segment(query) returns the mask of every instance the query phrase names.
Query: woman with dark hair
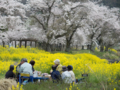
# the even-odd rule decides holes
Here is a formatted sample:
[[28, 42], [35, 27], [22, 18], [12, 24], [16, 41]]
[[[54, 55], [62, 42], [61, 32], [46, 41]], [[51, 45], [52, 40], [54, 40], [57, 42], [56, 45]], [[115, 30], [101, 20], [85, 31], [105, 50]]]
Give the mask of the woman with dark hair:
[[34, 70], [35, 61], [33, 60], [31, 60], [30, 63], [32, 66], [32, 70], [34, 73], [35, 69]]
[[[32, 65], [33, 77], [38, 77], [42, 75], [40, 71], [36, 71], [34, 68], [35, 62], [34, 60], [31, 60], [30, 63]], [[43, 73], [43, 76], [46, 77], [48, 77], [51, 81], [51, 76], [46, 73]]]
[[68, 65], [67, 68], [69, 73], [71, 74], [72, 78], [72, 82], [78, 83], [80, 81], [84, 79], [85, 78], [75, 79], [75, 75], [73, 71], [73, 66], [72, 65]]
[[8, 78], [12, 79], [15, 78], [15, 74], [13, 73], [14, 67], [14, 65], [10, 65], [10, 67], [8, 71], [7, 73], [6, 71], [5, 78], [7, 78], [8, 80]]
[[73, 71], [72, 72], [73, 68], [71, 65], [68, 65], [67, 67], [68, 71], [71, 75], [72, 77], [72, 81], [75, 82], [76, 78], [75, 80], [75, 75]]

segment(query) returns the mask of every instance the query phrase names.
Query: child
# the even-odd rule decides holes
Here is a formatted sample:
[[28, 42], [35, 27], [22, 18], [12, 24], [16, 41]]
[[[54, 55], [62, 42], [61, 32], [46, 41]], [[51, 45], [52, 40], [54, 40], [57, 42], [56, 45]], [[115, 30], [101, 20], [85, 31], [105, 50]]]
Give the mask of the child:
[[14, 65], [10, 65], [9, 71], [7, 73], [6, 71], [5, 77], [6, 79], [10, 78], [11, 79], [15, 78], [15, 74], [13, 73], [14, 67]]

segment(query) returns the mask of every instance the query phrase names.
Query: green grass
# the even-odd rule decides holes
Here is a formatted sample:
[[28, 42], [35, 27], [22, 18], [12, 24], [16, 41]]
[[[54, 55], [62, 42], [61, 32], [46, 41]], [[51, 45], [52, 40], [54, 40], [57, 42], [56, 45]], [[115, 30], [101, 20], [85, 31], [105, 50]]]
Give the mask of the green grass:
[[63, 84], [54, 83], [49, 81], [43, 81], [39, 83], [37, 83], [37, 82], [33, 84], [34, 83], [30, 83], [23, 86], [24, 90], [66, 90], [67, 87], [67, 90], [104, 90], [105, 87], [105, 90], [114, 90], [115, 87], [117, 89], [115, 90], [120, 90], [120, 86], [118, 84], [110, 85], [109, 84], [105, 82], [99, 83], [91, 83], [83, 81], [82, 83], [75, 84], [74, 86], [72, 85], [71, 84], [72, 88], [73, 89], [69, 89], [70, 87], [70, 85], [68, 84], [61, 83]]
[[0, 74], [0, 79], [5, 78], [5, 74]]
[[[101, 58], [105, 58], [104, 55], [104, 54], [108, 53], [112, 53], [110, 52], [103, 52], [95, 51], [93, 52], [89, 50], [72, 50], [72, 51], [68, 53], [69, 52], [59, 51], [55, 51], [51, 53], [62, 53], [71, 54], [75, 54], [88, 53], [95, 55]], [[106, 59], [107, 59], [107, 58], [106, 57]]]
[[[117, 89], [115, 90], [120, 90], [120, 84], [119, 79], [120, 81], [120, 75], [116, 81], [117, 82], [116, 84], [112, 84], [111, 82], [111, 84], [107, 82], [106, 82], [105, 78], [103, 81], [105, 82], [100, 82], [100, 81], [94, 78], [90, 78], [95, 80], [91, 80], [95, 82], [89, 82], [89, 80], [82, 81], [84, 82], [82, 83], [76, 84], [76, 86], [72, 87], [72, 89], [70, 90], [78, 90], [77, 88], [79, 88], [79, 90], [100, 90], [104, 90], [105, 87], [105, 90], [114, 90], [115, 87]], [[54, 83], [50, 81], [41, 81], [40, 83], [34, 82], [36, 83], [29, 83], [23, 86], [23, 89], [26, 90], [66, 90], [67, 87], [67, 89], [71, 86], [68, 84], [61, 83], [63, 84]], [[61, 51], [58, 52], [58, 51], [55, 52], [55, 51], [51, 53], [61, 53], [73, 54], [88, 53], [95, 55], [101, 58], [105, 58], [104, 55], [104, 54], [108, 53], [112, 53], [110, 52], [101, 52], [95, 51], [93, 52], [89, 50], [79, 50], [75, 51], [77, 50], [72, 50], [70, 53]], [[4, 74], [0, 74], [0, 79], [4, 78]], [[16, 61], [18, 58], [15, 58]]]

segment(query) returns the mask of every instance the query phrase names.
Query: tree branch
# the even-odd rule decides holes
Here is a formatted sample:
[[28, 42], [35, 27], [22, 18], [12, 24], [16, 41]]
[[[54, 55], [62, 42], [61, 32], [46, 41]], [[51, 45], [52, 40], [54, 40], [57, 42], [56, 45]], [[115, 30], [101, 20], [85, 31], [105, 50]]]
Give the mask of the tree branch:
[[60, 35], [56, 35], [55, 38], [55, 39], [65, 36], [67, 33], [68, 32], [64, 33]]
[[70, 40], [71, 40], [74, 34], [79, 26], [78, 24], [75, 28], [75, 29], [72, 33], [69, 39]]
[[51, 14], [51, 11], [53, 6], [55, 2], [55, 0], [54, 0], [51, 5], [50, 7], [48, 4], [49, 9], [48, 7], [49, 14], [47, 18], [47, 27], [48, 25]]
[[43, 23], [35, 16], [30, 16], [34, 18], [38, 21], [38, 22], [43, 28], [45, 31], [46, 29]]

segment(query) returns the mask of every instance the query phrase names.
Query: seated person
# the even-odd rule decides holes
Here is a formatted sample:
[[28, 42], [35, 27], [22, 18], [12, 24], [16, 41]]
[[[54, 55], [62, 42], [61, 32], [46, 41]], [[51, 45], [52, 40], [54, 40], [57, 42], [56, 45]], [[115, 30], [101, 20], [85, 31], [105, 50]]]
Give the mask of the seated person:
[[26, 58], [22, 58], [22, 59], [19, 65], [17, 65], [16, 70], [17, 80], [19, 80], [19, 78], [20, 72], [19, 74], [20, 66], [25, 62], [27, 62], [27, 59]]
[[[47, 74], [49, 73], [43, 73], [42, 75], [40, 71], [36, 71], [34, 68], [35, 62], [34, 60], [31, 60], [30, 63], [32, 66], [33, 77], [40, 77], [41, 75], [50, 79], [48, 80], [51, 80], [51, 75]], [[35, 79], [34, 81], [36, 81]]]
[[34, 60], [31, 60], [30, 63], [32, 66], [33, 77], [37, 77], [40, 76], [41, 72], [40, 71], [36, 71], [34, 68], [35, 62]]
[[53, 78], [53, 84], [55, 82], [59, 82], [59, 81], [61, 78], [60, 72], [58, 71], [56, 71], [56, 66], [54, 64], [52, 67], [53, 72], [51, 74], [52, 80]]
[[35, 68], [34, 70], [35, 61], [33, 60], [31, 60], [30, 63], [32, 66], [32, 70], [34, 74]]
[[28, 62], [24, 60], [20, 67], [19, 73], [31, 74], [30, 75], [30, 76], [34, 76], [33, 75], [32, 65], [28, 63], [26, 63]]
[[75, 79], [75, 75], [73, 71], [73, 67], [70, 65], [68, 65], [67, 68], [69, 73], [71, 74], [72, 78], [72, 82], [76, 82], [75, 83], [79, 82], [79, 81], [84, 79], [85, 78]]
[[72, 82], [75, 82], [75, 75], [73, 71], [72, 72], [73, 68], [71, 65], [68, 65], [67, 68], [69, 73], [71, 74], [72, 78]]
[[6, 79], [10, 78], [11, 79], [15, 78], [15, 74], [13, 73], [14, 67], [14, 65], [10, 65], [9, 71], [7, 73], [6, 71], [5, 77]]
[[[60, 72], [61, 75], [62, 73], [62, 64], [61, 66], [60, 61], [61, 60], [57, 59], [54, 61], [56, 68], [56, 70]], [[52, 70], [49, 72], [52, 73]]]
[[67, 67], [65, 66], [62, 67], [63, 71], [61, 76], [63, 81], [65, 82], [63, 83], [72, 83], [72, 78], [71, 74], [67, 71]]

